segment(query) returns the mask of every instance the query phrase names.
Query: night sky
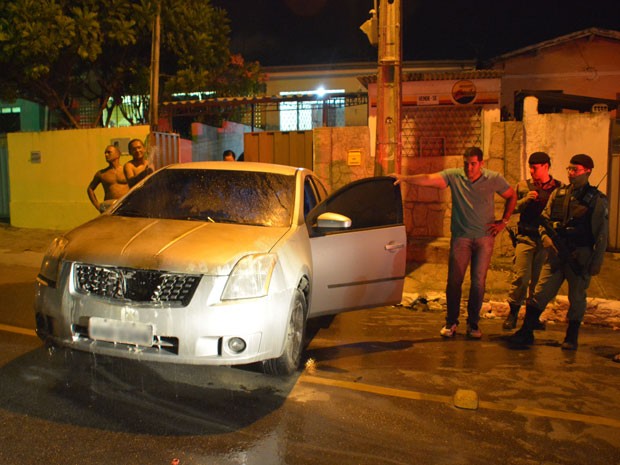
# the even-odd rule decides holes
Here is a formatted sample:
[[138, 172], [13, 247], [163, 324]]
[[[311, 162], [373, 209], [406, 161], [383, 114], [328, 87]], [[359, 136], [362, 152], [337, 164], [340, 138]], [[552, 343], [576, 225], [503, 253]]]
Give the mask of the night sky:
[[[620, 0], [402, 0], [403, 18], [403, 60], [435, 60], [474, 59], [482, 61], [519, 48], [591, 27], [595, 27], [620, 31]], [[370, 17], [369, 11], [373, 6], [373, 0], [212, 0], [212, 5], [225, 8], [231, 21], [231, 49], [251, 61], [258, 61], [265, 66], [338, 63], [377, 60], [377, 49], [371, 46], [359, 26]]]

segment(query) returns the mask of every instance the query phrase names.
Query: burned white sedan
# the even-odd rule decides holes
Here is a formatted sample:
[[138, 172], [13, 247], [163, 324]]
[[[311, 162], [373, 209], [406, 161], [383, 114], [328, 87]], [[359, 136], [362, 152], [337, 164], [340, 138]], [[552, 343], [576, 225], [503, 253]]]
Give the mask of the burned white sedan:
[[37, 279], [35, 307], [38, 336], [50, 344], [117, 357], [184, 364], [235, 365], [262, 362], [267, 373], [289, 375], [298, 368], [305, 341], [306, 322], [309, 318], [400, 302], [405, 272], [406, 244], [400, 189], [389, 176], [355, 181], [329, 196], [313, 172], [305, 169], [261, 163], [202, 162], [167, 166], [153, 174], [133, 189], [108, 212], [55, 239], [46, 253]]

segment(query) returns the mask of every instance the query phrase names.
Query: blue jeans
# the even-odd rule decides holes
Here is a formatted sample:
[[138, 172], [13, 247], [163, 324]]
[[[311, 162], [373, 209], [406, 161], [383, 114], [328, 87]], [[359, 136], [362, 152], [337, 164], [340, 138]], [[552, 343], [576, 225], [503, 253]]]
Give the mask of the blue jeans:
[[485, 236], [476, 239], [462, 238], [451, 238], [448, 275], [446, 292], [447, 304], [447, 313], [446, 322], [447, 326], [459, 323], [460, 305], [464, 277], [468, 266], [471, 265], [470, 273], [471, 283], [467, 308], [468, 314], [467, 323], [476, 328], [480, 317], [480, 312], [485, 292], [486, 278], [494, 247], [494, 236]]

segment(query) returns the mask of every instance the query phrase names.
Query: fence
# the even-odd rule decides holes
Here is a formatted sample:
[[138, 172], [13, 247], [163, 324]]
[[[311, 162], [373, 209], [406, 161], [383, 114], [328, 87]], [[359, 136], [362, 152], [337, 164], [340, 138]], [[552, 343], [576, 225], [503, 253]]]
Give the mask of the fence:
[[157, 132], [151, 132], [149, 135], [149, 149], [152, 151], [150, 155], [156, 170], [170, 164], [181, 162], [180, 161], [180, 139], [178, 134]]
[[0, 135], [0, 221], [4, 221], [8, 220], [10, 213], [9, 209], [10, 197], [9, 175], [8, 160], [8, 144], [6, 135]]

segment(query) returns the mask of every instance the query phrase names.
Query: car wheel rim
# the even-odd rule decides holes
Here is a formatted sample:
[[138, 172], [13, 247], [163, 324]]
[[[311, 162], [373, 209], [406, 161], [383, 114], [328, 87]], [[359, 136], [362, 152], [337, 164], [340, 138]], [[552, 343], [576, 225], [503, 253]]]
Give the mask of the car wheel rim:
[[289, 328], [289, 332], [288, 337], [291, 350], [291, 359], [296, 360], [299, 356], [301, 348], [301, 343], [303, 335], [303, 314], [301, 306], [298, 302], [292, 314]]

